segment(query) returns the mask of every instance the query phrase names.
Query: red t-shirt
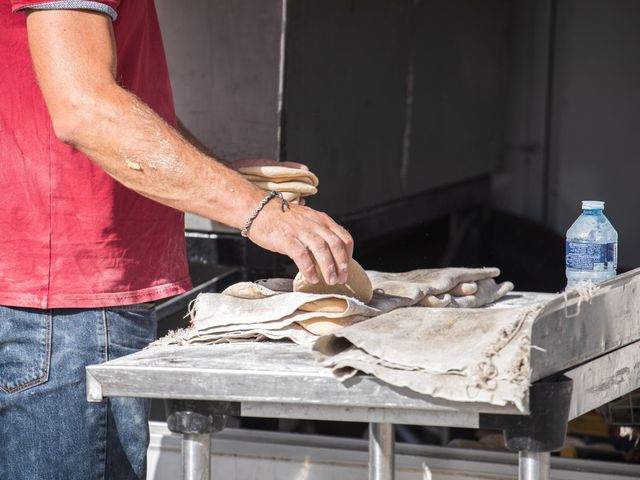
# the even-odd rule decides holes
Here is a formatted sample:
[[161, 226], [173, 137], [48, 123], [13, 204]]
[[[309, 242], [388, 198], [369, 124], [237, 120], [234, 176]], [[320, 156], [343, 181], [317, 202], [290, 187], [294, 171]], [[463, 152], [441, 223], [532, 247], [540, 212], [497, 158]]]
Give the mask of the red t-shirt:
[[[51, 2], [15, 0], [0, 0], [0, 305], [41, 308], [87, 308], [141, 303], [181, 293], [190, 288], [185, 250], [183, 213], [140, 196], [118, 183], [84, 155], [59, 141], [55, 136], [42, 94], [36, 82], [27, 41], [25, 14], [19, 11], [23, 7]], [[167, 121], [175, 125], [175, 116], [165, 56], [153, 0], [101, 0], [93, 3], [108, 7], [117, 17], [113, 24], [117, 46], [118, 82], [138, 96]]]

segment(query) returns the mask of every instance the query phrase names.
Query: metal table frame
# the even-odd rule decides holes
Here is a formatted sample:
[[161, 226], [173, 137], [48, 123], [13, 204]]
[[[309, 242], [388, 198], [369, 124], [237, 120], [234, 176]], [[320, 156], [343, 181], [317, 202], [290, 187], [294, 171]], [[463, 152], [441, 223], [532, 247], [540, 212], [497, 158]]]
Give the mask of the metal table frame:
[[394, 478], [393, 423], [478, 428], [499, 428], [504, 430], [507, 445], [519, 451], [519, 478], [523, 480], [548, 480], [550, 452], [560, 447], [565, 435], [567, 421], [640, 387], [640, 277], [640, 271], [633, 271], [605, 283], [589, 301], [573, 293], [551, 299], [533, 325], [531, 358], [532, 374], [528, 412], [519, 412], [512, 406], [447, 402], [388, 385], [370, 376], [357, 377], [343, 384], [315, 362], [308, 348], [286, 343], [233, 344], [206, 346], [153, 348], [100, 365], [87, 367], [88, 400], [97, 401], [109, 396], [123, 396], [172, 399], [168, 423], [171, 431], [183, 433], [184, 479], [209, 479], [210, 434], [223, 429], [227, 415], [328, 420], [361, 421], [370, 423], [370, 479], [390, 480]]

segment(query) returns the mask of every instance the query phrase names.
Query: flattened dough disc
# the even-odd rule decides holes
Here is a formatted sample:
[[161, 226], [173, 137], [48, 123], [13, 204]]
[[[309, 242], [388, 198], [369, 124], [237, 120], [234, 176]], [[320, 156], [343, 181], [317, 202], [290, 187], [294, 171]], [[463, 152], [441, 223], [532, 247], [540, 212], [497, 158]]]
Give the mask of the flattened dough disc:
[[252, 182], [258, 187], [264, 190], [280, 192], [291, 192], [300, 194], [302, 196], [315, 195], [317, 192], [317, 188], [312, 185], [302, 182], [297, 181], [280, 183], [268, 181], [266, 182]]
[[316, 186], [312, 184], [311, 178], [306, 176], [298, 177], [274, 177], [276, 178], [252, 175], [242, 174], [245, 179], [254, 183], [257, 182], [273, 182], [277, 183], [292, 182], [300, 182], [305, 183], [309, 185]]
[[243, 174], [277, 179], [282, 178], [298, 178], [303, 177], [308, 178], [310, 184], [317, 187], [319, 183], [317, 176], [313, 172], [306, 170], [288, 167], [278, 166], [255, 166], [251, 167], [244, 167], [237, 169], [238, 172]]
[[373, 290], [371, 282], [365, 271], [355, 260], [351, 259], [348, 268], [349, 272], [346, 284], [327, 285], [319, 271], [320, 281], [316, 284], [309, 283], [299, 271], [294, 280], [293, 287], [294, 291], [321, 294], [336, 294], [343, 295], [358, 299], [364, 303], [368, 303], [372, 298], [373, 294]]
[[365, 318], [357, 315], [352, 315], [352, 316], [337, 318], [315, 317], [302, 321], [296, 322], [308, 331], [319, 336], [330, 334], [340, 329], [354, 324]]
[[297, 308], [300, 310], [310, 312], [335, 313], [340, 313], [345, 312], [348, 306], [347, 301], [343, 299], [337, 298], [326, 298], [306, 303]]

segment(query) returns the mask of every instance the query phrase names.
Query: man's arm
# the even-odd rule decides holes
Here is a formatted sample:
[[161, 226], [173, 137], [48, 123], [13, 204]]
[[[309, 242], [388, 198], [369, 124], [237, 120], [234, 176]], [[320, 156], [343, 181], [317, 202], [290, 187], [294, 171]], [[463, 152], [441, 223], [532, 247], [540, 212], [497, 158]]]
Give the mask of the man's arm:
[[[264, 192], [243, 179], [240, 175], [200, 152], [135, 96], [117, 85], [115, 43], [110, 19], [103, 14], [68, 10], [28, 12], [27, 21], [30, 49], [37, 76], [58, 138], [86, 154], [116, 180], [143, 195], [169, 206], [216, 220], [237, 228], [241, 227], [264, 196]], [[256, 218], [249, 232], [250, 239], [264, 248], [289, 256], [309, 280], [316, 281], [315, 260], [329, 283], [346, 282], [346, 269], [353, 247], [350, 235], [325, 214], [296, 204], [283, 213], [278, 201], [271, 201]]]

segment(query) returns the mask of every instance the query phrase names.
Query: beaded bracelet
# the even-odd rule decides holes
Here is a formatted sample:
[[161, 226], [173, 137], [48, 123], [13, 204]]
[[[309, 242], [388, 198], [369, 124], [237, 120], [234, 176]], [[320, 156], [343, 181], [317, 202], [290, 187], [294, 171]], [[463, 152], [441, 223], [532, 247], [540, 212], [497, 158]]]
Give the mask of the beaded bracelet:
[[271, 191], [264, 198], [256, 208], [251, 215], [245, 224], [241, 231], [241, 237], [248, 237], [248, 232], [252, 224], [255, 219], [266, 205], [269, 201], [276, 197], [280, 198], [281, 202], [281, 208], [283, 212], [290, 206], [287, 200], [286, 200], [281, 192]]

